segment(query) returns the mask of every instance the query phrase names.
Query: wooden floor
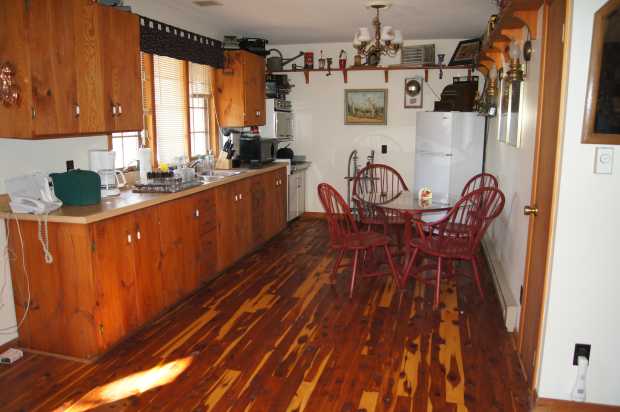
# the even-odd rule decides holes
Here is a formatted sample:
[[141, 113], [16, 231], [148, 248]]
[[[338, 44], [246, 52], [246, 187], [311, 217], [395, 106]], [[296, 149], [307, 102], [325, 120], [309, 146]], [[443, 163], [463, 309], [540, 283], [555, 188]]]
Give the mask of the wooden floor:
[[443, 286], [441, 310], [432, 312], [432, 289], [410, 283], [404, 294], [397, 291], [388, 277], [360, 280], [352, 300], [347, 297], [348, 269], [333, 283], [328, 272], [334, 257], [327, 252], [327, 233], [324, 221], [304, 220], [296, 222], [260, 251], [244, 259], [230, 271], [93, 364], [85, 364], [29, 353], [15, 365], [0, 367], [0, 411], [106, 410], [207, 411], [485, 411], [527, 411], [527, 392], [511, 342], [503, 326], [500, 311], [486, 267], [482, 271], [487, 300], [482, 304], [468, 278]]

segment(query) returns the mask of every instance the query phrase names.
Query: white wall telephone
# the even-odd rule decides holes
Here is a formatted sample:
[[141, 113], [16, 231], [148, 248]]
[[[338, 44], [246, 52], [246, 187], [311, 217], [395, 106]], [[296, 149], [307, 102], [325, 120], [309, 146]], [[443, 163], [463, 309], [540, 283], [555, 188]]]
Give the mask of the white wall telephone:
[[51, 212], [61, 207], [62, 203], [53, 193], [49, 185], [48, 177], [38, 171], [35, 174], [6, 179], [5, 183], [10, 199], [9, 205], [14, 213], [23, 213], [46, 214]]

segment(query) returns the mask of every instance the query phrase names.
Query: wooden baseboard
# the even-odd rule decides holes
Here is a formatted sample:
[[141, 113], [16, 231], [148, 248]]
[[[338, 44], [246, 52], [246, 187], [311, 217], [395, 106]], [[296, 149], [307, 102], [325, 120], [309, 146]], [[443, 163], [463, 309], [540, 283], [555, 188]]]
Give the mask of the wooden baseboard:
[[536, 401], [535, 406], [532, 412], [586, 412], [610, 412], [614, 411], [616, 412], [620, 411], [620, 406], [614, 406], [598, 404], [577, 402], [544, 398], [538, 398]]
[[300, 216], [304, 219], [325, 219], [325, 213], [323, 212], [304, 212], [302, 216]]

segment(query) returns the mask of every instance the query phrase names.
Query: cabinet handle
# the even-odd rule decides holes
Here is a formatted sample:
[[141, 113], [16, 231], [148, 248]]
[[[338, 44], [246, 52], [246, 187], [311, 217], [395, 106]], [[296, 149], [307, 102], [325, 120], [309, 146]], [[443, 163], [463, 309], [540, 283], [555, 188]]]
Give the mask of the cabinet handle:
[[127, 237], [127, 241], [129, 244], [132, 243], [132, 238], [131, 234], [128, 234]]
[[141, 232], [138, 230], [136, 234], [137, 239], [140, 240], [141, 240]]
[[113, 104], [112, 105], [112, 115], [113, 117], [117, 116], [117, 106]]
[[238, 195], [236, 195], [234, 196], [234, 200], [236, 203], [239, 199], [238, 200]]
[[81, 105], [77, 104], [75, 106], [75, 117], [78, 118], [79, 118], [80, 114], [80, 106]]
[[35, 119], [37, 115], [36, 109], [34, 108], [33, 107], [31, 113], [32, 119]]
[[242, 194], [239, 194], [239, 200], [242, 200], [243, 199]]
[[122, 105], [118, 104], [117, 107], [117, 111], [119, 116], [123, 114], [123, 112]]
[[256, 111], [256, 117], [260, 117], [261, 113], [261, 111]]
[[195, 212], [195, 217], [199, 217], [200, 216], [200, 212], [199, 209], [196, 209]]

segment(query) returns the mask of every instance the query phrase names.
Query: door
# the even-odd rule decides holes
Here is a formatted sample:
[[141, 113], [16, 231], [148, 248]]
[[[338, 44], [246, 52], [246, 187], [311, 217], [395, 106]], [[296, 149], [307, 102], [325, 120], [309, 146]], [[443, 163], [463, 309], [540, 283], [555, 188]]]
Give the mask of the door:
[[139, 16], [109, 7], [100, 7], [103, 25], [102, 29], [103, 59], [105, 66], [104, 80], [105, 108], [110, 126], [109, 130], [117, 132], [143, 130], [142, 92], [140, 58], [140, 47]]
[[126, 214], [92, 224], [93, 248], [93, 269], [95, 273], [97, 300], [101, 306], [99, 318], [99, 330], [103, 343], [103, 348], [108, 348], [138, 326], [141, 322], [137, 309], [136, 290], [136, 273], [134, 245], [136, 240], [134, 231], [135, 225], [133, 214]]
[[159, 206], [154, 206], [133, 212], [134, 220], [134, 231], [135, 239], [134, 243], [136, 274], [137, 307], [141, 321], [145, 322], [153, 318], [166, 307], [167, 302], [164, 295], [166, 280], [162, 275], [161, 266], [160, 230], [159, 223]]
[[251, 197], [248, 183], [250, 179], [245, 179], [240, 181], [227, 184], [216, 188], [217, 220], [217, 239], [218, 261], [218, 272], [230, 266], [238, 259], [249, 251], [252, 242]]
[[544, 34], [543, 59], [542, 64], [543, 81], [538, 105], [539, 119], [539, 127], [532, 185], [531, 206], [538, 209], [537, 214], [530, 214], [525, 277], [518, 343], [519, 352], [526, 375], [532, 387], [536, 386], [535, 376], [538, 365], [540, 333], [545, 296], [545, 288], [547, 272], [549, 233], [551, 225], [552, 204], [555, 185], [555, 163], [558, 151], [560, 108], [558, 102], [562, 101], [562, 93], [564, 52], [563, 35], [566, 12], [566, 0], [555, 0], [545, 4], [545, 20], [543, 27], [547, 28]]
[[292, 220], [298, 216], [297, 185], [298, 178], [296, 172], [288, 176], [288, 221]]
[[415, 149], [416, 153], [450, 153], [452, 149], [453, 117], [453, 113], [441, 112], [418, 112], [416, 118], [416, 142]]
[[471, 177], [482, 172], [483, 164], [483, 156], [485, 148], [484, 142], [485, 138], [485, 118], [476, 113], [452, 113], [454, 121], [453, 124], [454, 131], [458, 130], [452, 140], [450, 171], [450, 183], [449, 196], [454, 199], [458, 199], [465, 185]]
[[272, 196], [275, 189], [275, 180], [272, 172], [251, 178], [251, 197], [252, 245], [259, 245], [269, 238], [273, 232], [273, 203]]
[[73, 12], [73, 4], [67, 1], [41, 0], [30, 5], [28, 14], [29, 20], [28, 27], [31, 64], [31, 71], [33, 110], [33, 134], [39, 136], [77, 133], [78, 129], [80, 110], [77, 93], [77, 74], [76, 69]]
[[244, 79], [243, 83], [244, 93], [245, 118], [244, 123], [247, 126], [256, 126], [265, 125], [265, 62], [263, 57], [247, 52], [243, 52], [243, 61], [244, 67], [243, 69]]

